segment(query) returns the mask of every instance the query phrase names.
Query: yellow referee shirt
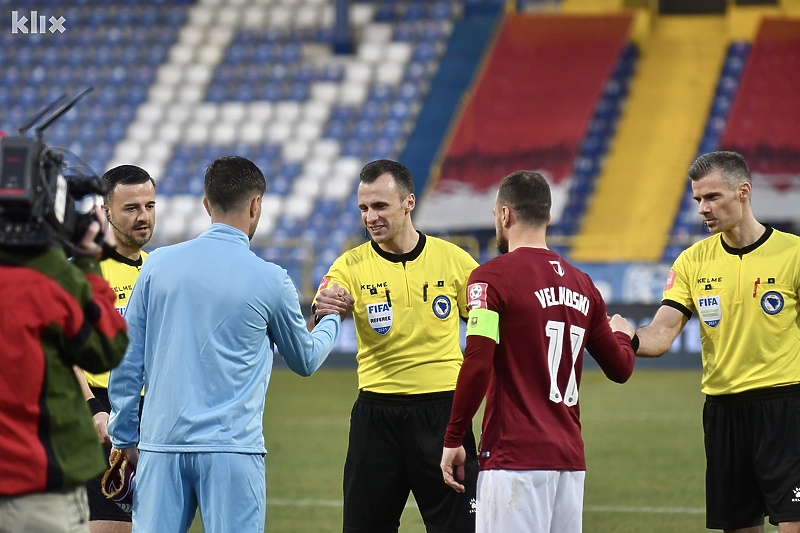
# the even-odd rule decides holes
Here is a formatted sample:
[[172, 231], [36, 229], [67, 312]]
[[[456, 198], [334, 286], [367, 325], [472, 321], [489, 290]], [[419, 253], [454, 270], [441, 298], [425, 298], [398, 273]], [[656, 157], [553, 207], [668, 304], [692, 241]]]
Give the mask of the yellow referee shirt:
[[[116, 295], [115, 306], [118, 312], [123, 315], [135, 282], [138, 277], [147, 254], [142, 250], [139, 260], [133, 261], [115, 252], [108, 258], [100, 262], [101, 269], [103, 278], [107, 281]], [[108, 388], [108, 372], [101, 374], [93, 374], [85, 372], [88, 384], [92, 387]]]
[[697, 243], [683, 252], [674, 263], [665, 288], [663, 304], [672, 306], [688, 316], [696, 312], [700, 321], [703, 367], [702, 392], [709, 395], [727, 394], [800, 382], [800, 324], [798, 313], [800, 286], [800, 238], [768, 227], [765, 234], [754, 244], [742, 249], [733, 249], [718, 234]]
[[414, 251], [401, 255], [388, 254], [371, 241], [342, 254], [333, 264], [320, 285], [320, 289], [329, 288], [334, 282], [346, 289], [356, 299], [353, 314], [356, 330], [359, 389], [390, 394], [416, 394], [454, 390], [463, 357], [459, 341], [459, 319], [468, 315], [466, 288], [469, 275], [478, 264], [466, 251], [447, 241], [421, 234]]

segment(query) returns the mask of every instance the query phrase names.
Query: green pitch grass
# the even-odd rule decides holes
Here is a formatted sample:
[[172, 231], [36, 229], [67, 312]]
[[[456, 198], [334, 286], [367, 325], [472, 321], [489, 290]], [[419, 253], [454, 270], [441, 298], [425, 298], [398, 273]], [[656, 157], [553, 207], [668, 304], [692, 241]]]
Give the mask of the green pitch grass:
[[[609, 383], [599, 371], [585, 371], [580, 396], [588, 468], [586, 480], [584, 530], [588, 533], [664, 533], [704, 531], [704, 458], [701, 418], [703, 397], [699, 391], [700, 370], [645, 370], [636, 372], [626, 385]], [[332, 533], [341, 531], [341, 477], [346, 448], [350, 413], [357, 386], [355, 369], [322, 370], [310, 378], [302, 378], [284, 370], [274, 371], [267, 395], [264, 424], [267, 447], [267, 533]], [[423, 525], [412, 499], [401, 521], [400, 533], [424, 533]], [[203, 531], [199, 516], [190, 531], [196, 533]]]

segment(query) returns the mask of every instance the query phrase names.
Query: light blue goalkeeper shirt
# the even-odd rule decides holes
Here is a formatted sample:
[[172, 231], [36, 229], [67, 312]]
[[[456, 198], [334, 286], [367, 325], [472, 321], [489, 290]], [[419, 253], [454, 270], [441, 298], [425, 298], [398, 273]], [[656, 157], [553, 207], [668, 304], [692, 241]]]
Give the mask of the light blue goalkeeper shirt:
[[[265, 395], [272, 369], [274, 345], [293, 371], [308, 377], [324, 362], [339, 334], [339, 316], [325, 316], [312, 332], [308, 332], [294, 285], [285, 270], [256, 256], [249, 248], [249, 238], [239, 229], [216, 223], [194, 240], [154, 250], [145, 262], [126, 309], [129, 343], [123, 362], [110, 373], [108, 392], [112, 407], [108, 429], [114, 446], [156, 452], [205, 452], [266, 453], [262, 428]], [[139, 401], [143, 385], [146, 393], [139, 432]]]

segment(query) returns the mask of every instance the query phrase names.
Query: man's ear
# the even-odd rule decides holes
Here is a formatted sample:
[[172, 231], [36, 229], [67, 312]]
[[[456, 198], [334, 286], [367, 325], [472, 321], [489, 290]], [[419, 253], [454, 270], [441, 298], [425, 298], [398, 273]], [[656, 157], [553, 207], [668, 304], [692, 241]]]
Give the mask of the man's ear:
[[251, 219], [258, 217], [258, 208], [261, 201], [261, 195], [251, 198], [249, 213]]
[[204, 196], [202, 202], [204, 207], [206, 211], [209, 216], [212, 216], [212, 213], [209, 202], [208, 203], [207, 197]]
[[414, 194], [410, 193], [407, 198], [406, 201], [406, 211], [409, 212], [413, 211], [415, 207], [416, 199]]
[[508, 207], [504, 205], [505, 206], [501, 206], [501, 223], [503, 227], [507, 228], [511, 226], [514, 220], [513, 213]]
[[750, 197], [751, 192], [752, 188], [750, 183], [745, 182], [741, 184], [740, 189], [740, 200], [744, 200]]

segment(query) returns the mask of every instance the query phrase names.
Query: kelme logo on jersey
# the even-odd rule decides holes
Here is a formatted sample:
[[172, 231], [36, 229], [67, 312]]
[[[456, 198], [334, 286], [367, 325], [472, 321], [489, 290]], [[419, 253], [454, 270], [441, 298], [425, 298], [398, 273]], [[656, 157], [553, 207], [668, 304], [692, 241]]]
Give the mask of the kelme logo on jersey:
[[784, 297], [778, 292], [774, 291], [770, 291], [765, 293], [761, 299], [761, 307], [768, 315], [776, 315], [784, 308]]
[[393, 313], [392, 306], [387, 303], [389, 302], [381, 302], [383, 303], [369, 304], [366, 306], [368, 322], [374, 331], [381, 335], [385, 335], [391, 328], [393, 321]]
[[432, 305], [432, 309], [434, 313], [438, 318], [442, 319], [446, 318], [449, 314], [451, 310], [451, 301], [447, 296], [441, 295], [435, 298]]
[[700, 319], [709, 327], [714, 328], [720, 323], [722, 311], [719, 296], [707, 296], [698, 298], [698, 304], [697, 306]]

